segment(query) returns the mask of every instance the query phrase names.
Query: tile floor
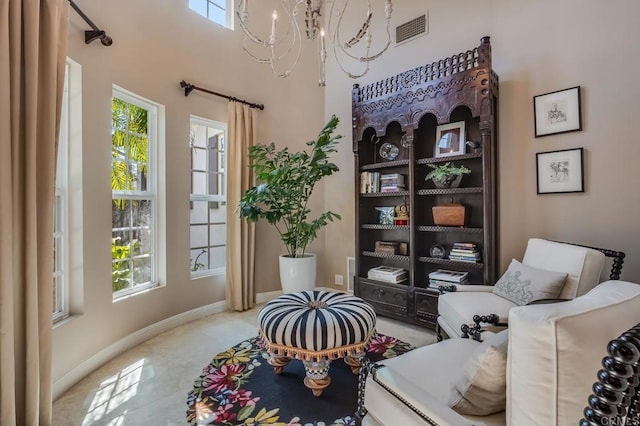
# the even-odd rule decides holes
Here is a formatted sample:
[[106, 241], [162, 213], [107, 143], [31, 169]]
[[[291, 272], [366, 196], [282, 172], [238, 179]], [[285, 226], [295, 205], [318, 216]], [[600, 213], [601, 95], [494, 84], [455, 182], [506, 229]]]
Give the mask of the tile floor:
[[[120, 355], [98, 369], [74, 386], [53, 404], [53, 426], [94, 425], [124, 426], [145, 425], [185, 425], [186, 396], [202, 369], [217, 354], [241, 341], [256, 335], [257, 327], [256, 315], [261, 305], [251, 310], [241, 313], [220, 313], [185, 324], [163, 333]], [[391, 335], [417, 346], [436, 342], [435, 334], [425, 329], [378, 316], [377, 330], [384, 334]]]

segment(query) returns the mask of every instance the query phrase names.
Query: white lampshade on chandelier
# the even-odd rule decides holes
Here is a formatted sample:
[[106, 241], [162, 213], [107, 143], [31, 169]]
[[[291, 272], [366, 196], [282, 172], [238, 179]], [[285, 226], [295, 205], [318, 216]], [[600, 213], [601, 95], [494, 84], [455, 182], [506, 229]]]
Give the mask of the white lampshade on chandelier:
[[[289, 75], [300, 59], [302, 50], [302, 36], [301, 27], [305, 29], [306, 39], [315, 41], [319, 66], [319, 85], [325, 86], [325, 68], [327, 56], [327, 46], [332, 49], [338, 65], [350, 78], [359, 78], [369, 72], [370, 62], [381, 56], [388, 48], [391, 42], [390, 23], [393, 3], [389, 0], [287, 0], [274, 1], [273, 13], [267, 16], [253, 16], [250, 12], [250, 3], [260, 2], [262, 8], [266, 0], [239, 0], [236, 16], [245, 35], [243, 47], [246, 53], [259, 63], [269, 64], [275, 76], [283, 78]], [[380, 43], [374, 41], [372, 27], [378, 15], [384, 14], [384, 40]], [[364, 16], [362, 23], [358, 27], [345, 29], [343, 21], [352, 21], [344, 17]], [[260, 24], [265, 31], [261, 37], [249, 25], [253, 23]], [[347, 62], [353, 63], [353, 69], [346, 69]]]

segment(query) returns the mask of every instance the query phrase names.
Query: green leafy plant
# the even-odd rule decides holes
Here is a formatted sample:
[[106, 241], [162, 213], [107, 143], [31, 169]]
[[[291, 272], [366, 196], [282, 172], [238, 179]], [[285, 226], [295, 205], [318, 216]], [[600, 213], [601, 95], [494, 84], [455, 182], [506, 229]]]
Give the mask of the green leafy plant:
[[140, 242], [134, 239], [131, 243], [119, 244], [121, 238], [112, 238], [112, 265], [112, 291], [115, 292], [128, 287], [130, 282], [131, 273], [130, 264], [127, 260], [131, 258], [131, 248], [136, 252], [140, 247]]
[[440, 165], [428, 164], [429, 167], [433, 169], [425, 176], [425, 180], [432, 180], [445, 186], [450, 186], [453, 181], [459, 177], [470, 174], [471, 170], [464, 166], [457, 166], [449, 162]]
[[340, 215], [329, 211], [324, 212], [317, 218], [309, 221], [308, 217], [311, 212], [308, 203], [316, 184], [325, 176], [329, 176], [340, 170], [335, 164], [329, 161], [329, 154], [337, 151], [336, 146], [341, 135], [333, 135], [339, 121], [334, 114], [314, 141], [307, 142], [310, 151], [290, 152], [288, 148], [276, 150], [274, 144], [253, 146], [248, 149], [251, 165], [255, 172], [257, 185], [246, 191], [238, 205], [240, 217], [255, 222], [261, 219], [265, 219], [276, 228], [290, 257], [303, 257], [307, 246], [317, 237], [318, 230], [337, 219], [341, 219]]
[[195, 261], [191, 269], [192, 272], [195, 272], [199, 270], [204, 270], [205, 268], [205, 264], [201, 263], [198, 261], [200, 257], [204, 254], [206, 254], [206, 250], [202, 249], [200, 253], [196, 256]]

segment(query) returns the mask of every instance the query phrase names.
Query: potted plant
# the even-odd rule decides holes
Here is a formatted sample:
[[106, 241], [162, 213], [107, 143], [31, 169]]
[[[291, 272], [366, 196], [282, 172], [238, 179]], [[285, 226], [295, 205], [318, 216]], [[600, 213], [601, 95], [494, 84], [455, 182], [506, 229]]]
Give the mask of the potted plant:
[[316, 265], [316, 256], [305, 252], [306, 248], [317, 236], [318, 231], [330, 222], [342, 218], [337, 214], [327, 210], [314, 219], [309, 219], [310, 211], [308, 204], [315, 185], [325, 176], [329, 176], [338, 171], [337, 165], [329, 161], [329, 154], [337, 151], [336, 146], [341, 136], [333, 134], [339, 121], [337, 117], [333, 115], [314, 141], [306, 142], [309, 149], [298, 152], [290, 152], [287, 147], [277, 151], [273, 143], [266, 145], [256, 145], [249, 148], [249, 157], [256, 176], [256, 185], [245, 192], [240, 201], [239, 208], [240, 217], [255, 222], [263, 218], [276, 227], [287, 253], [280, 256], [280, 278], [284, 293], [303, 290], [310, 290], [315, 287]]
[[457, 166], [452, 163], [448, 162], [440, 165], [428, 164], [429, 167], [433, 169], [425, 176], [425, 180], [432, 180], [437, 188], [455, 188], [459, 186], [463, 176], [472, 173], [466, 166]]

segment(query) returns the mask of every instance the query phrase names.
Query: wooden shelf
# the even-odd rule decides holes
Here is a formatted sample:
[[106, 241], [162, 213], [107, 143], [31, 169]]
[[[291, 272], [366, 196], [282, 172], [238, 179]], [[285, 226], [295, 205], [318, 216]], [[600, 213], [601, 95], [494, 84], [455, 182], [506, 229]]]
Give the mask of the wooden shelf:
[[480, 194], [484, 191], [482, 187], [466, 187], [464, 188], [447, 188], [425, 189], [421, 189], [417, 191], [417, 195], [435, 195], [458, 194]]
[[421, 232], [443, 232], [466, 233], [479, 234], [483, 233], [483, 228], [458, 227], [431, 226], [418, 226], [417, 230]]
[[363, 229], [385, 230], [409, 230], [409, 225], [394, 225], [372, 224], [362, 224], [361, 227]]
[[410, 261], [410, 257], [406, 255], [398, 255], [383, 253], [367, 251], [363, 251], [361, 254], [364, 256], [374, 257], [379, 258], [383, 258], [397, 260], [405, 262], [409, 262]]
[[481, 263], [458, 261], [440, 258], [424, 257], [418, 257], [418, 262], [437, 264], [451, 266], [457, 266], [466, 268], [481, 269], [485, 268], [483, 263]]
[[363, 197], [367, 198], [374, 197], [392, 197], [403, 196], [407, 196], [409, 195], [409, 191], [398, 191], [396, 192], [385, 192], [365, 193], [361, 193], [360, 196]]
[[415, 162], [420, 165], [425, 164], [442, 163], [447, 162], [458, 161], [470, 159], [481, 158], [483, 153], [479, 152], [477, 153], [471, 153], [460, 155], [444, 157], [432, 157], [419, 159]]
[[403, 166], [407, 166], [409, 164], [409, 160], [399, 160], [397, 161], [393, 161], [377, 163], [364, 165], [360, 168], [361, 171], [372, 170], [382, 169], [387, 168]]

